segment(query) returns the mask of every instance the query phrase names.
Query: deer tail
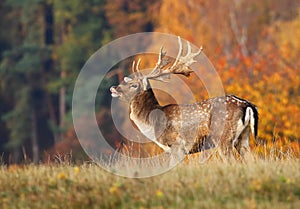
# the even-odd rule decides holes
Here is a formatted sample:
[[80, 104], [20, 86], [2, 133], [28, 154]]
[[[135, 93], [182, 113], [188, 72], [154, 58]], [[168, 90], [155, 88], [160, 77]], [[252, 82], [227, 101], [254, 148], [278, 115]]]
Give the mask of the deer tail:
[[258, 112], [257, 107], [251, 104], [249, 104], [249, 105], [246, 109], [244, 119], [244, 121], [249, 121], [250, 123], [250, 128], [253, 135], [255, 139], [256, 139], [258, 132]]

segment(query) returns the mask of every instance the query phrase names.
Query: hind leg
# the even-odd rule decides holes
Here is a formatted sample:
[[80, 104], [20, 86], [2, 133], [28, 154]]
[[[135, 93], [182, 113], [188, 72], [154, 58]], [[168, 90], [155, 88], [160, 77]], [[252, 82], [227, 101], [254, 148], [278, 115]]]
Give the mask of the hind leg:
[[224, 161], [231, 161], [233, 158], [234, 160], [234, 151], [235, 149], [233, 145], [233, 139], [235, 134], [233, 130], [229, 129], [225, 129], [220, 138], [220, 140], [217, 145], [216, 148], [217, 146], [218, 153], [223, 160]]
[[250, 128], [248, 125], [243, 131], [238, 138], [238, 139], [234, 145], [239, 155], [244, 158], [247, 153], [250, 153], [249, 138], [250, 140]]

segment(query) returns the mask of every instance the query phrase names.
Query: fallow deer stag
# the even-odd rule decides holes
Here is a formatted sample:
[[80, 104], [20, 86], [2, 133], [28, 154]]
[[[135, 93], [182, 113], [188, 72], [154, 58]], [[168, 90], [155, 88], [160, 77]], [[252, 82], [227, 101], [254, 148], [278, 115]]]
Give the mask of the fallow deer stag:
[[258, 112], [256, 106], [245, 100], [232, 95], [222, 96], [191, 104], [170, 104], [165, 106], [161, 106], [156, 98], [149, 81], [149, 79], [168, 82], [171, 74], [180, 74], [188, 77], [192, 73], [191, 64], [195, 62], [194, 58], [200, 54], [203, 48], [193, 54], [189, 42], [187, 42], [187, 54], [183, 57], [183, 49], [181, 40], [178, 36], [179, 48], [178, 55], [173, 64], [165, 57], [166, 53], [161, 48], [155, 68], [147, 75], [142, 74], [139, 69], [140, 59], [137, 63], [133, 62], [132, 70], [136, 73], [131, 77], [125, 77], [123, 82], [117, 86], [112, 86], [110, 89], [112, 97], [117, 97], [122, 100], [127, 101], [130, 105], [130, 118], [144, 135], [155, 143], [165, 151], [169, 152], [173, 146], [180, 144], [185, 154], [198, 152], [216, 146], [220, 148], [221, 152], [227, 156], [233, 154], [236, 150], [242, 157], [249, 148], [250, 131], [256, 139], [258, 126]]

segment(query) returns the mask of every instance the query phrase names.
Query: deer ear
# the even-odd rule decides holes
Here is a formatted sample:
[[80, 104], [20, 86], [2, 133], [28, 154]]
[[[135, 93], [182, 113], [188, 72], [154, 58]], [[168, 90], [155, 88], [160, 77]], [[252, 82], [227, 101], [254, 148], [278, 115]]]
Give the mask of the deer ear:
[[128, 77], [124, 77], [124, 82], [127, 82], [125, 83], [132, 81], [133, 79]]

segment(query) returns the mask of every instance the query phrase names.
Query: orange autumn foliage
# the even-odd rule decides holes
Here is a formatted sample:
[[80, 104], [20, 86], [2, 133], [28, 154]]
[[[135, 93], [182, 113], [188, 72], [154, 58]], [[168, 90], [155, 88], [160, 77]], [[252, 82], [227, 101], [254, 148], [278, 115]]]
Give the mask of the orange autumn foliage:
[[[233, 94], [246, 99], [256, 104], [259, 110], [259, 133], [257, 142], [251, 139], [251, 149], [260, 156], [268, 155], [285, 157], [285, 153], [293, 153], [293, 155], [300, 156], [300, 61], [300, 9], [297, 13], [297, 1], [287, 2], [278, 0], [270, 1], [235, 1], [231, 0], [227, 1], [215, 0], [210, 1], [198, 0], [183, 1], [177, 0], [163, 0], [159, 10], [155, 15], [156, 19], [154, 30], [158, 32], [163, 32], [178, 35], [198, 46], [204, 45], [204, 52], [211, 61], [221, 78], [226, 94]], [[161, 150], [151, 143], [141, 144], [127, 142], [123, 152], [138, 157], [159, 154]], [[206, 90], [200, 80], [192, 76], [186, 81], [195, 94], [195, 99], [200, 100], [208, 98]], [[143, 58], [141, 68], [152, 66], [156, 60], [156, 56], [149, 61]], [[158, 93], [159, 101], [165, 104], [171, 102], [163, 95]], [[288, 16], [281, 11], [294, 15]], [[291, 8], [286, 10], [285, 5]], [[119, 137], [114, 137], [115, 141]]]
[[[246, 99], [257, 105], [260, 114], [258, 144], [251, 140], [253, 150], [259, 153], [265, 152], [270, 153], [275, 148], [284, 152], [293, 152], [300, 156], [300, 87], [300, 12], [295, 0], [290, 3], [296, 4], [288, 10], [295, 15], [288, 18], [279, 9], [286, 6], [283, 1], [263, 2], [259, 1], [243, 2], [239, 4], [233, 1], [188, 1], [188, 2], [165, 0], [161, 6], [160, 15], [160, 24], [155, 31], [173, 33], [187, 39], [199, 46], [204, 45], [204, 52], [212, 62], [222, 80], [226, 94], [233, 94]], [[189, 82], [192, 89], [203, 89], [195, 92], [195, 97], [199, 99], [208, 98], [200, 81]], [[262, 8], [269, 8], [281, 17], [277, 19], [267, 19], [272, 15]], [[168, 11], [174, 14], [175, 18], [169, 18]], [[241, 41], [242, 37], [246, 42]]]

